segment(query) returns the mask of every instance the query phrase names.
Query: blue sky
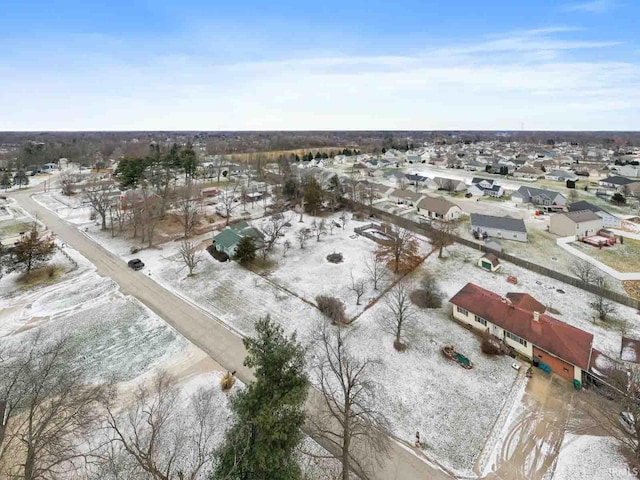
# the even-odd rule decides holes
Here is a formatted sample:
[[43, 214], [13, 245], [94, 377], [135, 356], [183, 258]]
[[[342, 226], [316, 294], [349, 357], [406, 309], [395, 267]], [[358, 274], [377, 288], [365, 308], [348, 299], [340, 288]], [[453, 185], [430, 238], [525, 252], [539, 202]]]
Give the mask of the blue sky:
[[144, 1], [4, 0], [0, 20], [0, 130], [112, 130], [439, 129], [520, 129], [573, 130], [638, 130], [640, 126], [640, 36], [637, 29], [640, 7], [638, 0], [568, 0], [546, 1], [468, 0], [447, 2], [426, 0], [257, 1], [184, 0], [180, 2]]

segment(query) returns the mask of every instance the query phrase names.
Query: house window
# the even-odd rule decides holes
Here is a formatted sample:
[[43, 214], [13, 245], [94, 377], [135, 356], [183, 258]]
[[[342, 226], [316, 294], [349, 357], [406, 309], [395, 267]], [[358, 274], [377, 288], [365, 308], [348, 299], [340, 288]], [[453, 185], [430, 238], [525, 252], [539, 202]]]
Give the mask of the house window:
[[563, 371], [567, 373], [570, 371], [565, 367], [563, 367]]
[[505, 332], [505, 336], [517, 342], [526, 347], [527, 347], [528, 344], [527, 341], [522, 338], [507, 331]]
[[487, 321], [483, 318], [477, 315], [475, 315], [475, 321], [485, 326], [487, 325]]
[[465, 316], [468, 316], [469, 312], [466, 310], [458, 306], [457, 305], [457, 309], [458, 313], [459, 313]]

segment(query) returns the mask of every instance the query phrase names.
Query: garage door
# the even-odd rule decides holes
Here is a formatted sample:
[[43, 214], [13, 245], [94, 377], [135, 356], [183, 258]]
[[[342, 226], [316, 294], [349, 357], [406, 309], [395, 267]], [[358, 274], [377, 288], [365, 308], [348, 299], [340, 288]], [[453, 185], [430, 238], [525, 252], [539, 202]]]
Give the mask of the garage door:
[[571, 382], [574, 378], [574, 367], [570, 364], [534, 346], [533, 349], [533, 355], [540, 362], [542, 362], [550, 366], [552, 372]]

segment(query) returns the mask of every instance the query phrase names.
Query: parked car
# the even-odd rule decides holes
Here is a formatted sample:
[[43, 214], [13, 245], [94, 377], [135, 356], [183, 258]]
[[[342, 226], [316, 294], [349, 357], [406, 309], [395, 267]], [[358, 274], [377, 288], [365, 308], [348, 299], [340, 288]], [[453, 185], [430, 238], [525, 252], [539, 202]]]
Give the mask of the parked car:
[[635, 423], [633, 414], [629, 412], [621, 412], [619, 416], [619, 421], [626, 432], [632, 435], [635, 435]]
[[140, 259], [136, 258], [129, 261], [128, 262], [128, 267], [136, 271], [141, 270], [145, 265]]

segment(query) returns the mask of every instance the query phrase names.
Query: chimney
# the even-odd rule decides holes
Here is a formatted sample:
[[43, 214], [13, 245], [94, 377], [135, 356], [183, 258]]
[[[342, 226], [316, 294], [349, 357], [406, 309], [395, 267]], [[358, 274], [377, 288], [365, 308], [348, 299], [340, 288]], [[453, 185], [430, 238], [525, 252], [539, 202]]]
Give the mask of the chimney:
[[533, 314], [533, 319], [535, 322], [539, 322], [540, 314], [540, 312], [536, 311], [534, 311]]

